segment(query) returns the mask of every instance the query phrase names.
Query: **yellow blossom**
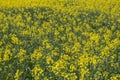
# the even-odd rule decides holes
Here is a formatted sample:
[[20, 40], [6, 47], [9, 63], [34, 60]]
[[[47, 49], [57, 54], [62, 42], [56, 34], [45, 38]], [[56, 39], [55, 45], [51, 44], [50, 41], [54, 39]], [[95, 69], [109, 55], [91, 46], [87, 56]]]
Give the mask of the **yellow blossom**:
[[31, 54], [31, 60], [39, 60], [42, 56], [42, 55], [41, 51], [37, 50], [33, 50], [35, 51]]
[[11, 37], [12, 42], [16, 44], [20, 43], [19, 42], [19, 40], [15, 34], [14, 33]]
[[40, 76], [43, 76], [43, 72], [42, 68], [38, 65], [34, 65], [36, 66], [32, 69], [32, 75], [34, 78], [36, 80], [40, 79]]
[[12, 54], [10, 50], [11, 49], [6, 49], [4, 53], [4, 55], [3, 60], [6, 61], [10, 60], [12, 56]]
[[19, 80], [19, 78], [22, 74], [24, 72], [22, 72], [18, 69], [15, 74], [14, 77], [15, 80]]

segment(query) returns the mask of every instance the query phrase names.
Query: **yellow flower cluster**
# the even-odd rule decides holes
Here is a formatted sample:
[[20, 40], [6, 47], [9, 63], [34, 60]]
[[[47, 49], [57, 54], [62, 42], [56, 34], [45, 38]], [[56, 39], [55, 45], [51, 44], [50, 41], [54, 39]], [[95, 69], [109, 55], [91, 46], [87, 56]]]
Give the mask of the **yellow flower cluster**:
[[19, 70], [17, 70], [14, 77], [15, 80], [19, 80], [19, 78], [23, 72], [22, 72]]
[[32, 69], [32, 73], [35, 80], [39, 80], [41, 76], [43, 76], [42, 72], [43, 74], [43, 71], [40, 67], [39, 65], [34, 65], [36, 66]]
[[120, 0], [0, 0], [0, 80], [119, 80], [120, 78], [120, 4]]
[[41, 51], [37, 50], [33, 50], [35, 51], [31, 54], [31, 60], [35, 60], [33, 59], [38, 60], [42, 57], [42, 55]]

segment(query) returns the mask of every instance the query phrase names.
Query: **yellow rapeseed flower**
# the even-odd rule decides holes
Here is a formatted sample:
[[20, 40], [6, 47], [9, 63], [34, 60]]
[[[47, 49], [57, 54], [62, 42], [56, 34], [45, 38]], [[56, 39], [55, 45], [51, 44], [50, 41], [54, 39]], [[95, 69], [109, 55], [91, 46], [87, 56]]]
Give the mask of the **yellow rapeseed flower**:
[[19, 78], [22, 74], [23, 72], [18, 69], [15, 74], [14, 77], [15, 80], [19, 80]]

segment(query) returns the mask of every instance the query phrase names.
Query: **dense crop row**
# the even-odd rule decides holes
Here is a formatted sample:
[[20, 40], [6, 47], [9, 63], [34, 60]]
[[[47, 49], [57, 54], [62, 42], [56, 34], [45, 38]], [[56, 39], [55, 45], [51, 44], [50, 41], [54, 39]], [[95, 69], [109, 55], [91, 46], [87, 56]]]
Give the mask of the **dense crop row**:
[[[24, 5], [26, 1], [18, 3], [20, 1], [11, 1], [7, 0], [8, 2], [0, 6], [0, 80], [119, 80], [120, 78], [120, 20], [120, 16], [118, 2], [114, 0], [110, 1], [112, 2], [111, 4], [109, 0], [107, 5], [104, 9], [93, 7], [93, 5], [89, 8], [90, 0], [86, 1], [82, 0], [81, 1], [59, 0], [52, 0], [48, 2], [50, 4], [46, 5], [48, 0], [44, 1], [44, 0], [38, 1], [40, 0], [35, 0], [35, 2], [29, 2], [33, 0], [28, 1], [28, 4]], [[104, 3], [104, 5], [106, 1], [100, 0], [102, 1], [96, 0], [100, 3], [97, 4]], [[91, 4], [93, 4], [95, 0], [92, 0], [91, 0]], [[11, 3], [15, 5], [7, 5]], [[84, 5], [80, 5], [82, 2]], [[111, 5], [115, 5], [112, 8]], [[5, 1], [0, 1], [2, 3]]]

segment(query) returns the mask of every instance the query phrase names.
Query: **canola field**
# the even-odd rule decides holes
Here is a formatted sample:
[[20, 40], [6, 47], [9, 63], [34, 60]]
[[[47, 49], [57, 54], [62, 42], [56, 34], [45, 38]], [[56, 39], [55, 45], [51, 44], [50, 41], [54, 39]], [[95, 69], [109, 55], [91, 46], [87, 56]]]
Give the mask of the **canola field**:
[[120, 80], [120, 0], [0, 0], [0, 80]]

